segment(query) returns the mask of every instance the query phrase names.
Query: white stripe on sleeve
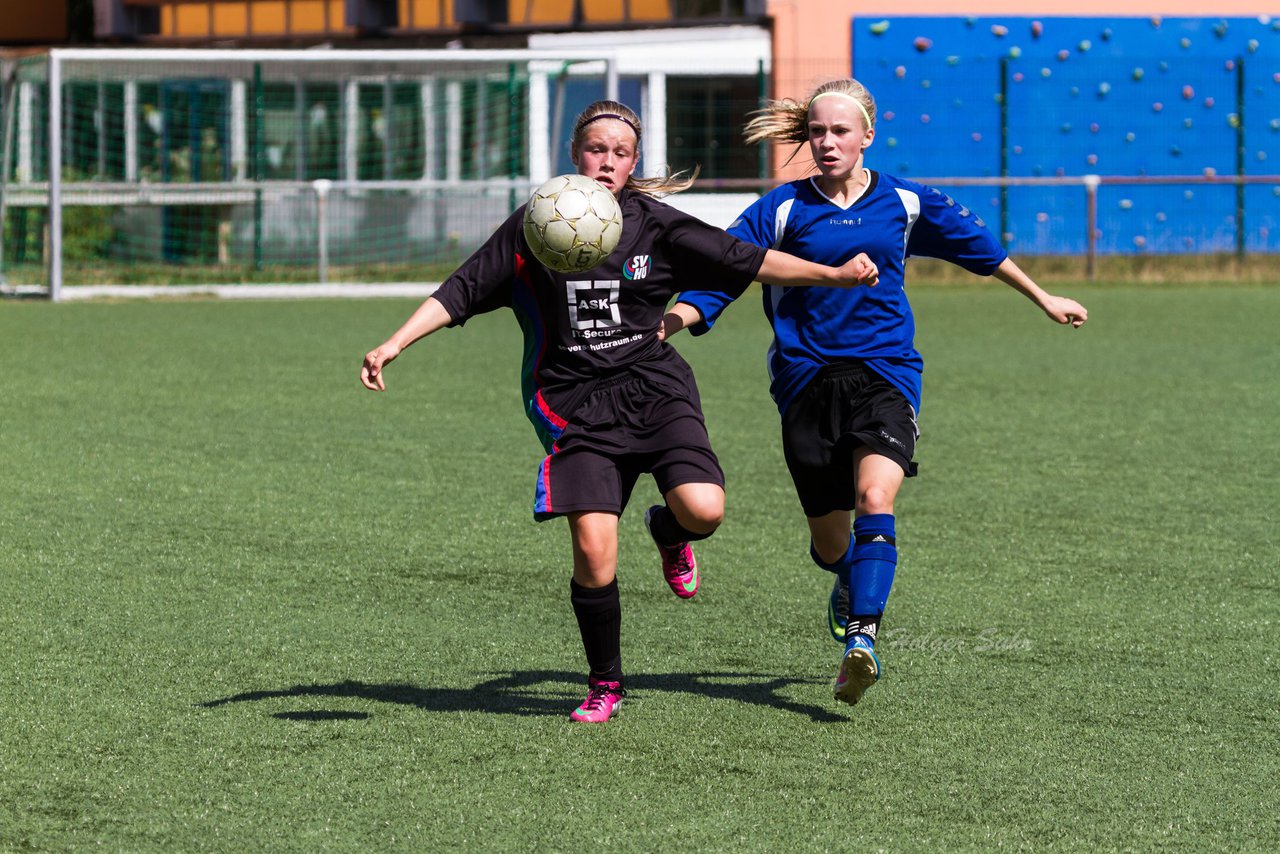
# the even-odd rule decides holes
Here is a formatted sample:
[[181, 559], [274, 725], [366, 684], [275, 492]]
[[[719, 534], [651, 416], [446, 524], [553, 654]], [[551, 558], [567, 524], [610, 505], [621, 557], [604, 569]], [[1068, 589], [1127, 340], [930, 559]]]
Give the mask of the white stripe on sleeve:
[[907, 215], [907, 223], [903, 233], [903, 253], [902, 260], [905, 261], [907, 257], [907, 248], [913, 227], [919, 217], [921, 209], [921, 202], [917, 193], [903, 188], [895, 188]]

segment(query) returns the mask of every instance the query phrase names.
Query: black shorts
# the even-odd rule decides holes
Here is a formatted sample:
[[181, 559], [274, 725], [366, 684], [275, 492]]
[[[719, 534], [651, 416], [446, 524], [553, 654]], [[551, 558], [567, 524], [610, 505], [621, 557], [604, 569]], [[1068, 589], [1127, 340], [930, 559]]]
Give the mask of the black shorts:
[[918, 434], [915, 411], [900, 390], [859, 361], [824, 366], [787, 409], [782, 421], [783, 453], [806, 517], [819, 517], [837, 510], [854, 510], [856, 486], [853, 469], [853, 454], [863, 446], [898, 463], [909, 477], [916, 474], [916, 465], [912, 461]]
[[554, 450], [539, 466], [535, 491], [534, 517], [538, 522], [574, 512], [595, 511], [621, 514], [641, 473], [652, 473], [662, 495], [685, 483], [709, 483], [724, 487], [725, 477], [708, 438], [696, 387], [676, 387], [677, 383], [663, 384], [628, 374], [601, 381], [571, 417]]

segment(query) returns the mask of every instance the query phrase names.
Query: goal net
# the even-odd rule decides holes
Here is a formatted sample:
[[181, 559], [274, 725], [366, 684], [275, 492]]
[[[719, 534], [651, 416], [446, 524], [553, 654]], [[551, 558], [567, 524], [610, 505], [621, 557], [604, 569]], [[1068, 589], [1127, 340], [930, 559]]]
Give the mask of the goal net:
[[542, 181], [563, 169], [571, 119], [589, 101], [618, 93], [617, 63], [610, 55], [526, 50], [481, 51], [227, 50], [58, 50], [6, 64], [0, 94], [0, 285], [9, 291], [34, 290], [58, 300], [63, 284], [156, 284], [436, 281], [451, 271]]

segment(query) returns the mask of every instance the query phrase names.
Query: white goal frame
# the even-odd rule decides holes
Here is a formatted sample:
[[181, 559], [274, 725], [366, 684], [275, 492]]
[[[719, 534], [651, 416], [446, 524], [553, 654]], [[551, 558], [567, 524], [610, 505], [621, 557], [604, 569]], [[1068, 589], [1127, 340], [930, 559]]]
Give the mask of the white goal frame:
[[[128, 81], [130, 73], [155, 80], [159, 68], [178, 74], [205, 73], [242, 81], [252, 78], [255, 67], [272, 64], [329, 72], [328, 78], [349, 81], [409, 69], [446, 74], [487, 71], [517, 65], [528, 74], [526, 139], [529, 145], [529, 173], [517, 188], [525, 191], [551, 177], [555, 162], [551, 116], [553, 77], [569, 74], [604, 78], [606, 98], [617, 99], [619, 82], [618, 57], [614, 51], [522, 49], [500, 50], [280, 50], [70, 49], [56, 48], [47, 53], [48, 113], [48, 181], [7, 183], [13, 148], [28, 143], [14, 134], [14, 115], [20, 108], [21, 94], [10, 84], [14, 69], [6, 69], [3, 161], [0, 168], [0, 223], [10, 197], [23, 197], [28, 204], [48, 200], [47, 267], [47, 295], [53, 302], [62, 300], [63, 206], [72, 204], [152, 204], [175, 203], [174, 199], [200, 192], [248, 194], [295, 189], [294, 182], [253, 180], [250, 176], [238, 176], [233, 181], [209, 185], [170, 185], [129, 180], [122, 182], [68, 182], [63, 179], [63, 85], [78, 69], [105, 69]], [[321, 201], [330, 188], [357, 187], [372, 189], [419, 188], [428, 189], [440, 181], [316, 181], [310, 185]], [[509, 179], [486, 179], [486, 185], [513, 184]], [[3, 233], [0, 229], [0, 252], [3, 248]], [[321, 257], [322, 280], [325, 259]]]

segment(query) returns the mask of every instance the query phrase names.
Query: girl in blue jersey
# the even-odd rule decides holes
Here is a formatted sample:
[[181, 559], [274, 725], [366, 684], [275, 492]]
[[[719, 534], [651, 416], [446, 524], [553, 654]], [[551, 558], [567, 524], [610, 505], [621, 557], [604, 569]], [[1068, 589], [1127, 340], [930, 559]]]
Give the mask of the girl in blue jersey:
[[[828, 264], [864, 250], [879, 269], [879, 285], [873, 289], [842, 290], [764, 286], [764, 308], [775, 334], [767, 356], [772, 395], [781, 413], [784, 455], [809, 525], [813, 562], [837, 575], [827, 612], [832, 635], [847, 645], [836, 678], [835, 697], [853, 705], [881, 672], [874, 644], [897, 564], [893, 502], [904, 478], [915, 474], [916, 415], [920, 408], [922, 360], [913, 345], [914, 319], [903, 287], [906, 259], [913, 255], [945, 259], [980, 275], [992, 275], [1027, 296], [1055, 322], [1080, 327], [1088, 316], [1079, 302], [1045, 293], [1011, 259], [977, 216], [936, 189], [865, 168], [864, 153], [874, 140], [876, 108], [872, 95], [855, 79], [825, 82], [803, 104], [788, 99], [767, 104], [746, 126], [747, 142], [778, 141], [808, 144], [819, 175], [780, 186], [747, 209], [728, 231], [743, 240]], [[709, 330], [726, 306], [746, 288], [684, 292], [664, 321], [665, 336], [687, 325], [696, 336]]]
[[835, 269], [746, 243], [660, 202], [652, 194], [683, 190], [689, 179], [635, 179], [641, 131], [640, 117], [620, 102], [600, 101], [589, 106], [576, 120], [570, 152], [579, 173], [595, 179], [616, 195], [623, 213], [623, 234], [614, 252], [597, 267], [584, 273], [560, 274], [537, 263], [524, 237], [522, 206], [384, 343], [365, 355], [360, 380], [369, 390], [385, 390], [383, 371], [408, 345], [428, 334], [500, 308], [512, 309], [525, 336], [522, 390], [525, 410], [548, 454], [537, 470], [534, 511], [539, 521], [566, 516], [574, 554], [569, 598], [577, 620], [589, 669], [587, 698], [570, 716], [576, 722], [604, 722], [614, 715], [624, 694], [620, 649], [621, 612], [616, 578], [619, 518], [641, 473], [652, 473], [665, 502], [650, 508], [644, 520], [660, 552], [666, 582], [678, 597], [694, 596], [700, 579], [690, 542], [708, 537], [719, 526], [724, 510], [723, 474], [708, 438], [692, 372], [682, 358], [656, 335], [666, 306], [685, 277], [726, 281], [745, 287], [754, 278], [793, 286], [873, 284], [876, 272], [863, 255], [841, 261]]

